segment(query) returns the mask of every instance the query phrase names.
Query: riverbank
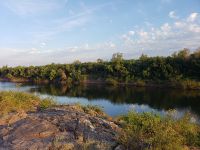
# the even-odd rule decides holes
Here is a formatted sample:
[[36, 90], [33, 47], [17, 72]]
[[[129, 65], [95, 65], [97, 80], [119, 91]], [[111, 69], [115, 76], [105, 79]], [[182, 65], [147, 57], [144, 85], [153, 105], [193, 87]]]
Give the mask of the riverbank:
[[130, 149], [170, 149], [198, 149], [200, 146], [200, 126], [191, 122], [191, 117], [187, 114], [182, 118], [178, 119], [174, 119], [173, 115], [175, 114], [171, 110], [166, 117], [162, 117], [156, 114], [146, 113], [139, 114], [134, 112], [131, 112], [126, 115], [115, 118], [112, 118], [105, 114], [102, 109], [96, 106], [83, 106], [78, 104], [72, 105], [57, 105], [52, 99], [42, 99], [31, 94], [18, 92], [13, 92], [0, 92], [0, 149], [13, 149], [17, 150], [26, 149], [34, 150], [57, 149], [113, 149], [117, 150]]
[[[125, 86], [142, 87], [161, 88], [181, 89], [194, 90], [200, 90], [200, 82], [198, 81], [186, 79], [185, 80], [173, 81], [148, 81], [140, 80], [125, 82], [120, 82], [114, 79], [108, 78], [110, 79], [105, 80], [101, 79], [88, 79], [82, 80], [79, 82], [73, 84], [91, 84], [117, 86]], [[31, 80], [23, 78], [0, 78], [0, 82], [7, 82], [20, 83], [24, 83], [43, 84], [51, 84], [63, 86], [69, 85], [67, 86], [72, 86], [72, 84], [71, 83], [55, 81], [43, 80]]]

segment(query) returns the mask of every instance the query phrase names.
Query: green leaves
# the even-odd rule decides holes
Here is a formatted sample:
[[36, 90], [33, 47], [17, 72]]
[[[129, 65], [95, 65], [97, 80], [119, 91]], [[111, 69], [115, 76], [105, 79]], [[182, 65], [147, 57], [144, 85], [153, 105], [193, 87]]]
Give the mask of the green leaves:
[[151, 113], [143, 113], [139, 114], [134, 112], [130, 112], [125, 116], [121, 117], [121, 120], [125, 121], [123, 128], [124, 129], [121, 134], [118, 141], [129, 149], [156, 149], [161, 150], [159, 149], [168, 150], [179, 149], [183, 149], [185, 145], [190, 146], [199, 146], [200, 137], [199, 136], [200, 132], [200, 128], [198, 125], [190, 123], [190, 115], [189, 117], [187, 113], [183, 118], [176, 120], [169, 116], [165, 117], [162, 117], [158, 115]]

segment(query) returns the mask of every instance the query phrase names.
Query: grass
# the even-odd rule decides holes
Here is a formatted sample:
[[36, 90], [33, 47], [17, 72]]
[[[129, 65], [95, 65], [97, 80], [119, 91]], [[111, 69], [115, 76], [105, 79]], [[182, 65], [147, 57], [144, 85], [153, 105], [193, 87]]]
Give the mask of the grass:
[[140, 114], [133, 112], [129, 112], [128, 115], [120, 117], [119, 121], [121, 122], [123, 129], [119, 137], [119, 142], [123, 145], [128, 149], [144, 149], [161, 150], [159, 149], [166, 150], [179, 150], [185, 149], [189, 147], [200, 147], [200, 126], [197, 125], [190, 122], [190, 115], [187, 114], [183, 117], [177, 120], [173, 119], [174, 118], [170, 115], [163, 117], [160, 116], [152, 113], [144, 113]]
[[84, 112], [89, 113], [91, 111], [93, 111], [99, 114], [103, 114], [103, 108], [100, 107], [95, 105], [85, 105], [87, 106], [82, 106], [82, 110], [83, 108]]
[[104, 112], [102, 107], [95, 105], [83, 105], [79, 103], [75, 103], [75, 106], [86, 113], [92, 115], [93, 116], [106, 117], [107, 116]]
[[30, 111], [36, 110], [36, 108], [45, 109], [55, 104], [55, 102], [51, 99], [45, 98], [47, 99], [41, 99], [39, 96], [35, 96], [35, 95], [23, 92], [5, 91], [1, 92], [0, 93], [0, 115], [2, 115], [7, 114], [11, 112]]

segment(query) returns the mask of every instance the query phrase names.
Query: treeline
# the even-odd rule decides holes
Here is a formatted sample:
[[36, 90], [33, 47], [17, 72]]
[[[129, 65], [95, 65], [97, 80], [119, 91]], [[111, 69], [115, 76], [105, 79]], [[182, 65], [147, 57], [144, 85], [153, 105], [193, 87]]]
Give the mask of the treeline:
[[189, 49], [184, 49], [167, 57], [148, 57], [147, 55], [143, 55], [138, 59], [125, 60], [122, 53], [115, 53], [110, 61], [104, 61], [98, 58], [97, 62], [93, 62], [81, 63], [80, 61], [76, 61], [71, 64], [53, 64], [42, 66], [38, 66], [22, 67], [24, 66], [12, 67], [5, 66], [0, 69], [0, 75], [1, 79], [14, 80], [20, 79], [20, 80], [40, 82], [51, 82], [64, 84], [77, 83], [90, 80], [96, 81], [100, 81], [109, 83], [113, 84], [124, 83], [133, 83], [144, 84], [148, 82], [154, 82], [159, 83], [166, 82], [170, 82], [170, 83], [179, 81], [184, 82], [187, 84], [192, 84], [200, 81], [200, 49], [196, 50], [195, 52], [191, 53]]

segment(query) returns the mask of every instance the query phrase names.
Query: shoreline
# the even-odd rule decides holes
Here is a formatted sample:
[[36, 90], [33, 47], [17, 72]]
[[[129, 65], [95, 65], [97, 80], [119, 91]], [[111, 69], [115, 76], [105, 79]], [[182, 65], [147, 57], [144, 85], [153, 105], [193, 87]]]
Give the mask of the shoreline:
[[[190, 81], [190, 80], [174, 81], [175, 82], [169, 81], [143, 81], [143, 80], [127, 82], [120, 82], [116, 81], [116, 83], [111, 83], [105, 80], [101, 80], [97, 79], [98, 80], [91, 79], [87, 79], [85, 80], [78, 82], [80, 83], [75, 83], [75, 85], [81, 84], [85, 85], [90, 84], [105, 85], [118, 87], [116, 86], [124, 86], [137, 87], [156, 88], [166, 88], [177, 89], [196, 90], [200, 90], [200, 82], [198, 82], [191, 80], [193, 83], [191, 84], [196, 84], [194, 85], [188, 85], [191, 83], [186, 83], [186, 85], [184, 82]], [[5, 78], [0, 78], [0, 82], [4, 82], [19, 83], [26, 83], [39, 84], [46, 85], [50, 84], [64, 86], [68, 84], [66, 83], [62, 83], [54, 81], [44, 80], [33, 80], [18, 78], [11, 79]], [[182, 84], [183, 83], [183, 86]]]

